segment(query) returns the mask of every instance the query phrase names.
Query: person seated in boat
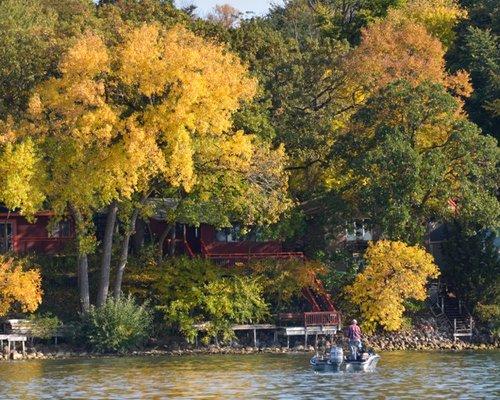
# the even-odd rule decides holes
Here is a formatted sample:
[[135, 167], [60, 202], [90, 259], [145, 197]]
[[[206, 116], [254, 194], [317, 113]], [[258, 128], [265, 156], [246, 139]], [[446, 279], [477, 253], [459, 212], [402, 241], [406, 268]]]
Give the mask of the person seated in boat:
[[349, 340], [349, 344], [351, 355], [351, 360], [357, 360], [358, 355], [358, 351], [361, 346], [361, 339], [362, 335], [361, 330], [357, 323], [357, 320], [353, 319], [351, 324], [348, 329], [348, 333], [347, 335]]

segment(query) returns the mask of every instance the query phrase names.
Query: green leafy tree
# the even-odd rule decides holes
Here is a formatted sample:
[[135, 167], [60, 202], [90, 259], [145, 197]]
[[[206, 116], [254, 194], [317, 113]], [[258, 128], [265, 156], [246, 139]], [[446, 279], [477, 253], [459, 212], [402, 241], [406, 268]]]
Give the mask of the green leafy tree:
[[496, 232], [491, 230], [481, 230], [471, 236], [459, 222], [449, 225], [450, 237], [443, 245], [444, 264], [442, 270], [443, 279], [453, 285], [473, 309], [478, 303], [487, 304], [495, 304], [500, 300], [498, 291], [500, 271], [500, 260], [498, 256], [498, 248], [495, 244]]
[[500, 55], [499, 36], [488, 29], [482, 29], [475, 27], [469, 26], [462, 38], [455, 53], [450, 57], [454, 58], [452, 65], [469, 70], [474, 90], [472, 96], [466, 101], [466, 107], [472, 120], [479, 124], [487, 133], [499, 137], [498, 127], [500, 123], [500, 109], [499, 105], [500, 89]]
[[258, 277], [250, 277], [227, 271], [215, 265], [210, 260], [198, 259], [190, 260], [186, 258], [178, 258], [162, 264], [155, 284], [158, 308], [164, 312], [166, 322], [178, 328], [181, 332], [190, 342], [194, 342], [197, 332], [194, 324], [203, 324], [206, 342], [212, 339], [226, 341], [232, 339], [234, 334], [231, 328], [233, 324], [256, 323], [268, 316], [268, 306], [263, 298], [263, 286]]
[[37, 84], [56, 73], [57, 63], [64, 51], [72, 42], [74, 36], [83, 33], [83, 30], [95, 27], [96, 23], [94, 16], [95, 4], [90, 0], [69, 0], [65, 1], [51, 0], [5, 0], [0, 3], [0, 120], [10, 115], [18, 116], [25, 109], [33, 90]]
[[42, 1], [16, 0], [4, 0], [0, 4], [0, 119], [4, 118], [9, 114], [16, 114], [25, 107], [30, 96], [32, 88], [46, 76], [57, 58], [55, 26], [57, 19], [55, 13], [43, 7]]
[[[369, 218], [385, 237], [419, 244], [423, 237], [425, 223], [433, 216], [449, 220], [456, 211], [457, 217], [473, 230], [475, 226], [496, 226], [500, 212], [496, 197], [497, 179], [498, 149], [493, 138], [483, 136], [478, 128], [459, 114], [459, 103], [439, 85], [426, 83], [414, 87], [403, 80], [390, 85], [368, 101], [354, 116], [352, 127], [337, 143], [331, 162], [338, 163], [341, 176], [347, 177], [335, 190], [354, 207], [355, 213]], [[456, 199], [459, 204], [458, 210], [450, 209], [448, 199]]]

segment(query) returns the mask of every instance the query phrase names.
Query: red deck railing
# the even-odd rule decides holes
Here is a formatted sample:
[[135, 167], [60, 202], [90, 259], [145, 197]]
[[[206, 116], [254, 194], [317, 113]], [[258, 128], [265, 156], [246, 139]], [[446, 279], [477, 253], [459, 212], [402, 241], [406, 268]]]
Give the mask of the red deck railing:
[[304, 324], [307, 328], [307, 326], [323, 326], [340, 325], [340, 314], [335, 311], [328, 311], [326, 312], [308, 312], [304, 313]]
[[320, 312], [290, 313], [284, 313], [278, 314], [279, 323], [291, 323], [300, 324], [306, 327], [309, 326], [340, 326], [341, 322], [341, 314], [337, 311], [322, 311]]

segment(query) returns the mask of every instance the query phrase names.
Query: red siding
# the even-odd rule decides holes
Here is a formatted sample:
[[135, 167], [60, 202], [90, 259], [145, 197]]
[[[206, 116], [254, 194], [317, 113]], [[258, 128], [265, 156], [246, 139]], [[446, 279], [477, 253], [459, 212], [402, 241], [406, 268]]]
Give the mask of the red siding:
[[248, 240], [236, 242], [220, 242], [216, 241], [216, 229], [210, 225], [202, 224], [200, 229], [201, 233], [201, 239], [205, 251], [212, 254], [271, 254], [283, 252], [282, 243], [278, 241], [257, 242]]
[[0, 214], [0, 222], [9, 222], [13, 224], [13, 232], [12, 243], [13, 251], [17, 253], [35, 252], [39, 253], [52, 254], [63, 251], [72, 241], [74, 236], [73, 229], [70, 237], [49, 237], [49, 233], [47, 227], [50, 221], [50, 216], [46, 213], [42, 213], [36, 217], [35, 221], [31, 223], [21, 216], [12, 212], [11, 214]]

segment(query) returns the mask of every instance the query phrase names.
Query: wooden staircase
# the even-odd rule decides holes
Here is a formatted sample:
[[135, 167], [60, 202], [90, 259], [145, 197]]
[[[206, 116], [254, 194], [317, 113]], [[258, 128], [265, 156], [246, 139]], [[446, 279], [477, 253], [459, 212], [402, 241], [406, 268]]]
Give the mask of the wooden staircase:
[[455, 340], [460, 337], [472, 337], [474, 326], [473, 318], [467, 309], [464, 303], [456, 294], [449, 290], [447, 285], [436, 282], [430, 285], [429, 289], [430, 307], [433, 314], [436, 318], [439, 324], [447, 324], [452, 330], [453, 336]]
[[336, 310], [331, 300], [330, 294], [326, 292], [322, 283], [317, 277], [315, 283], [316, 289], [305, 287], [302, 291], [303, 295], [311, 306], [313, 312], [328, 311], [336, 311]]

